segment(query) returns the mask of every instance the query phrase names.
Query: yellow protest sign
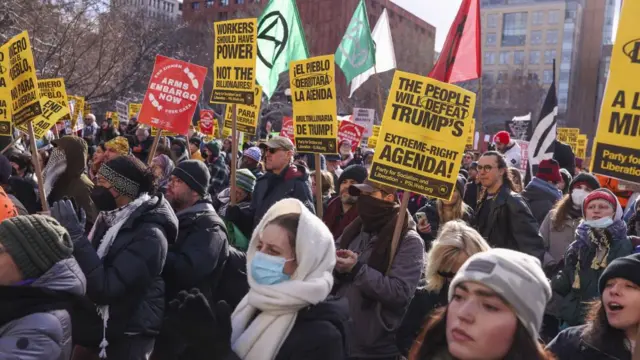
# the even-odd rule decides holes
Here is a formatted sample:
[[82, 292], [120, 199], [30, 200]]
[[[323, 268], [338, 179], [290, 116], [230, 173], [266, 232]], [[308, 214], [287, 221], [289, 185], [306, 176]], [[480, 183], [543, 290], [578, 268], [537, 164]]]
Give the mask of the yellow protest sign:
[[368, 138], [367, 147], [373, 149], [375, 149], [377, 144], [377, 137], [375, 136], [373, 136]]
[[14, 125], [18, 125], [33, 119], [42, 113], [39, 100], [38, 84], [32, 51], [27, 31], [23, 32], [11, 39], [2, 46], [3, 57], [7, 57], [8, 69], [9, 86], [11, 98], [11, 112]]
[[[173, 137], [178, 136], [180, 135], [174, 132], [164, 131], [162, 132], [162, 136], [171, 136]], [[158, 132], [158, 128], [155, 127], [151, 127], [150, 131], [150, 135], [153, 137], [157, 136]]]
[[223, 128], [222, 137], [222, 139], [226, 139], [232, 136], [232, 129], [228, 128], [224, 127], [226, 128]]
[[577, 139], [580, 131], [579, 128], [557, 128], [557, 140], [564, 143], [568, 144], [572, 149], [575, 153], [576, 149]]
[[9, 78], [8, 72], [5, 70], [9, 68], [8, 57], [2, 48], [0, 48], [0, 135], [7, 136], [12, 135], [12, 128], [10, 110], [10, 101]]
[[374, 125], [372, 131], [372, 136], [374, 137], [378, 137], [380, 132], [380, 125]]
[[370, 174], [370, 180], [408, 191], [442, 199], [450, 199], [454, 190], [475, 105], [476, 95], [465, 89], [429, 78], [396, 70], [392, 83], [382, 122], [379, 138], [380, 143], [374, 156]]
[[466, 148], [474, 149], [473, 148], [474, 143], [475, 127], [475, 118], [472, 118], [469, 126], [467, 135], [466, 140]]
[[[255, 135], [260, 112], [262, 95], [262, 88], [256, 85], [254, 89], [254, 103], [251, 105], [236, 105], [237, 110], [236, 121], [237, 131], [243, 132], [251, 135]], [[225, 120], [224, 127], [228, 128], [232, 128], [233, 106], [227, 104], [225, 114]]]
[[592, 161], [591, 170], [596, 173], [631, 182], [640, 183], [640, 89], [638, 85], [640, 78], [640, 28], [637, 23], [640, 12], [640, 1], [623, 1], [615, 44], [613, 46], [609, 75], [601, 109], [599, 121], [591, 155]]
[[138, 118], [142, 105], [141, 103], [130, 103], [128, 107], [129, 119], [126, 120], [130, 120], [132, 118]]
[[92, 113], [92, 111], [91, 104], [87, 102], [85, 102], [84, 109], [84, 114], [88, 114]]
[[337, 153], [337, 134], [338, 130], [335, 79], [335, 68], [334, 55], [326, 55], [303, 60], [290, 62], [290, 72], [292, 99], [294, 135], [297, 151], [312, 153]]
[[69, 106], [71, 110], [71, 128], [73, 131], [76, 130], [76, 126], [78, 121], [82, 122], [82, 118], [85, 113], [84, 111], [85, 107], [85, 101], [84, 97], [76, 96], [68, 96]]
[[[64, 79], [62, 78], [53, 78], [51, 79], [38, 79], [38, 85], [39, 93], [41, 97], [46, 97], [56, 102], [64, 107], [68, 107], [68, 99], [65, 86]], [[70, 116], [65, 116], [64, 120], [68, 120]]]
[[257, 48], [257, 19], [242, 19], [214, 22], [214, 57], [213, 70], [214, 78], [213, 87], [210, 103], [230, 103], [250, 105], [254, 103], [254, 91]]
[[[35, 138], [40, 139], [44, 137], [50, 129], [54, 126], [56, 122], [61, 121], [63, 117], [69, 115], [69, 111], [68, 107], [63, 106], [45, 96], [45, 97], [40, 98], [42, 114], [36, 117], [33, 121], [33, 127]], [[15, 126], [20, 130], [28, 134], [29, 133], [28, 122], [24, 122], [21, 124]]]
[[586, 151], [588, 144], [588, 139], [586, 134], [579, 134], [577, 138], [577, 143], [576, 147], [575, 156], [579, 158], [584, 159], [586, 158]]
[[111, 111], [107, 111], [105, 117], [105, 119], [111, 119], [114, 126], [115, 127], [117, 128], [119, 124], [120, 120], [119, 119], [119, 113], [117, 112]]

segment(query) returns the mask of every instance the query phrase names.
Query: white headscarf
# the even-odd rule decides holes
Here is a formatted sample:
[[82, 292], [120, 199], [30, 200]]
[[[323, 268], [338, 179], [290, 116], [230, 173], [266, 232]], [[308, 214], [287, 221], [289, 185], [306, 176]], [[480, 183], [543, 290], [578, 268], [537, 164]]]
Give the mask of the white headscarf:
[[[285, 199], [278, 202], [269, 209], [254, 231], [247, 252], [247, 273], [250, 289], [248, 293], [241, 301], [231, 316], [232, 330], [231, 342], [233, 351], [243, 360], [273, 360], [294, 326], [298, 311], [308, 306], [318, 304], [327, 298], [333, 285], [333, 271], [336, 261], [336, 252], [332, 234], [323, 222], [304, 207], [300, 201], [295, 199]], [[298, 267], [290, 280], [272, 285], [261, 285], [256, 283], [251, 274], [250, 267], [255, 254], [258, 241], [264, 228], [276, 217], [292, 213], [301, 214], [296, 236], [296, 259]], [[262, 312], [252, 321], [257, 311]]]

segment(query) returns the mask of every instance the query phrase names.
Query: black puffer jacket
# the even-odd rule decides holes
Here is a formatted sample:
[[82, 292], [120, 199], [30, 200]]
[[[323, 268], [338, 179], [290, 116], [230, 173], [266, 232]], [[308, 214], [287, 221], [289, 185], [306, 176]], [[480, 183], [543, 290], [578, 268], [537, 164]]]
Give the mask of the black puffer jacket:
[[631, 360], [631, 353], [622, 344], [618, 345], [605, 341], [599, 344], [588, 341], [583, 335], [587, 325], [571, 327], [560, 332], [546, 347], [556, 356], [557, 360]]
[[[108, 341], [113, 342], [129, 333], [156, 336], [160, 330], [165, 306], [165, 288], [161, 273], [167, 254], [167, 242], [175, 242], [178, 231], [178, 221], [167, 200], [160, 195], [152, 198], [135, 210], [121, 228], [115, 240], [104, 258], [100, 259], [96, 252], [98, 244], [91, 244], [86, 237], [77, 241], [74, 247], [74, 255], [87, 279], [87, 297], [90, 302], [74, 310], [73, 317], [73, 336], [74, 342], [87, 347], [97, 347], [102, 339], [103, 322], [97, 314], [95, 305], [109, 305], [109, 318], [107, 332]], [[95, 239], [101, 239], [105, 230], [100, 231], [96, 230]]]

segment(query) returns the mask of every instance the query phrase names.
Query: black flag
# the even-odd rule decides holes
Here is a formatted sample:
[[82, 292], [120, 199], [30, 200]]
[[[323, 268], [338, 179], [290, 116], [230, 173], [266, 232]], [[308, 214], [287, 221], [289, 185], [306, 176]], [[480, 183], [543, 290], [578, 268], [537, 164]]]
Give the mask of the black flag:
[[528, 163], [529, 171], [528, 175], [532, 178], [536, 174], [538, 166], [542, 160], [553, 158], [555, 147], [555, 141], [557, 133], [557, 123], [558, 103], [555, 85], [555, 77], [550, 87], [541, 111], [539, 120], [534, 131], [529, 144]]

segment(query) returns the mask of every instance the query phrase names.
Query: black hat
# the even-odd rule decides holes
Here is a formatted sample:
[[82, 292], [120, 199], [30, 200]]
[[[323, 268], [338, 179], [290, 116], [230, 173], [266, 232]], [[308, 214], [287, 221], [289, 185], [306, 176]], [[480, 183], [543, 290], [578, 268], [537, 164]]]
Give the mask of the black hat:
[[341, 161], [341, 157], [339, 155], [335, 154], [328, 154], [324, 156], [327, 161]]
[[355, 181], [360, 184], [364, 182], [367, 177], [367, 169], [360, 165], [352, 165], [345, 168], [339, 177], [336, 186], [339, 187], [343, 180], [351, 179]]
[[463, 176], [466, 179], [468, 179], [469, 175], [468, 171], [466, 169], [462, 168], [460, 168], [459, 172], [459, 176]]
[[8, 158], [3, 155], [0, 155], [0, 183], [5, 184], [7, 184], [10, 176], [12, 175], [12, 171], [13, 169]]
[[573, 188], [583, 184], [587, 186], [592, 190], [599, 189], [601, 187], [599, 182], [597, 178], [593, 175], [585, 172], [581, 172], [573, 178], [568, 189], [572, 190]]
[[203, 141], [199, 138], [194, 136], [189, 139], [189, 143], [194, 145], [198, 147], [199, 148], [202, 142]]
[[207, 194], [210, 180], [210, 174], [204, 162], [197, 160], [187, 160], [178, 164], [173, 171], [172, 174], [186, 183], [192, 190], [196, 191], [199, 195], [204, 196]]
[[473, 161], [470, 165], [469, 167], [470, 171], [471, 169], [476, 170], [477, 170], [478, 166], [478, 162], [477, 161]]
[[459, 175], [457, 178], [455, 188], [459, 193], [462, 198], [464, 195], [464, 191], [467, 180], [463, 177], [465, 176]]
[[633, 254], [625, 257], [618, 258], [613, 261], [606, 267], [599, 280], [598, 288], [601, 295], [604, 291], [607, 281], [614, 278], [622, 278], [632, 282], [640, 287], [640, 254]]

